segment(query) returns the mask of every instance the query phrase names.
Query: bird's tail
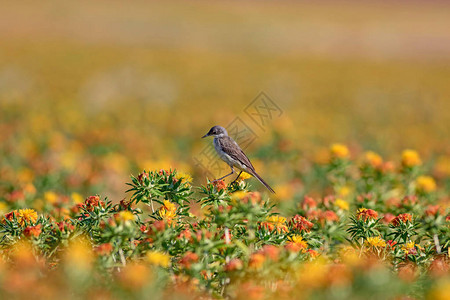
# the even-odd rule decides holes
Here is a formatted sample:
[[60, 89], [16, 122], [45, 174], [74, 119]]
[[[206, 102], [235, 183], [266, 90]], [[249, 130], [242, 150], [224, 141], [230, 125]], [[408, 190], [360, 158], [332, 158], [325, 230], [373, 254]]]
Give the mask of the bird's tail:
[[275, 191], [260, 177], [255, 171], [251, 170], [251, 175], [252, 175], [256, 178], [271, 192], [275, 194]]

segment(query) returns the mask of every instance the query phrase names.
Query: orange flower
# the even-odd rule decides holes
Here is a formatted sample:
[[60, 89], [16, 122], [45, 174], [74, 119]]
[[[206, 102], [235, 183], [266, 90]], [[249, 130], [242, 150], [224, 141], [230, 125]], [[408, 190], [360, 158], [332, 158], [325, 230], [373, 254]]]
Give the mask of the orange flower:
[[286, 218], [277, 215], [273, 215], [273, 216], [268, 217], [264, 223], [268, 223], [273, 225], [274, 229], [279, 233], [288, 231], [288, 228], [286, 224]]
[[199, 258], [197, 254], [189, 251], [188, 253], [187, 251], [183, 258], [179, 261], [180, 266], [184, 267], [186, 269], [190, 269], [192, 264], [198, 261]]
[[305, 195], [302, 203], [301, 206], [303, 210], [307, 210], [313, 208], [317, 206], [317, 203], [312, 197], [306, 196]]
[[239, 270], [243, 268], [243, 264], [241, 260], [237, 258], [231, 260], [225, 265], [224, 269], [229, 272], [232, 271]]
[[110, 243], [99, 244], [95, 249], [95, 252], [100, 255], [108, 255], [112, 252], [113, 248], [112, 244]]
[[289, 224], [292, 228], [295, 231], [299, 232], [306, 231], [304, 232], [309, 232], [314, 225], [313, 223], [308, 220], [304, 217], [299, 215], [295, 215], [290, 221]]
[[259, 269], [262, 267], [265, 261], [265, 256], [261, 253], [253, 253], [250, 257], [249, 262], [249, 266], [250, 268]]
[[105, 205], [106, 204], [102, 201], [100, 201], [100, 197], [98, 196], [89, 196], [85, 201], [85, 206], [86, 210], [91, 212], [94, 211], [94, 208], [100, 206], [104, 207]]
[[357, 213], [356, 216], [358, 220], [363, 219], [366, 221], [369, 219], [375, 219], [378, 217], [378, 213], [372, 209], [360, 208]]
[[261, 199], [261, 194], [258, 192], [249, 192], [248, 194], [247, 192], [241, 200], [242, 203], [249, 203], [249, 202], [254, 205], [260, 203], [262, 198]]
[[440, 205], [428, 205], [425, 211], [425, 214], [428, 216], [436, 216], [436, 215], [440, 210]]
[[213, 181], [213, 186], [216, 187], [217, 191], [220, 191], [226, 189], [226, 184], [224, 180]]
[[261, 248], [261, 252], [264, 256], [269, 258], [274, 261], [277, 261], [279, 256], [280, 249], [277, 247], [273, 245], [264, 245], [262, 249]]
[[407, 213], [403, 214], [400, 214], [392, 220], [392, 224], [395, 226], [399, 226], [401, 223], [405, 223], [409, 221], [410, 223], [412, 220], [412, 215], [411, 215]]
[[122, 268], [120, 273], [117, 274], [119, 282], [124, 288], [132, 290], [136, 290], [140, 289], [149, 283], [149, 279], [151, 279], [151, 273], [149, 269], [144, 264], [131, 263]]
[[308, 249], [306, 252], [308, 253], [306, 254], [309, 254], [312, 259], [313, 257], [313, 259], [319, 256], [319, 253], [316, 251], [312, 249]]
[[340, 220], [339, 219], [339, 218], [335, 212], [330, 210], [328, 210], [320, 213], [319, 220], [322, 222], [327, 221], [331, 222]]
[[41, 224], [39, 224], [35, 226], [29, 226], [25, 228], [23, 232], [26, 237], [32, 237], [30, 236], [38, 237], [41, 233], [42, 232], [41, 228]]
[[16, 217], [17, 210], [13, 210], [15, 211], [12, 211], [8, 213], [6, 213], [2, 219], [2, 223], [5, 223], [5, 220], [12, 221], [13, 221], [14, 217], [15, 215]]
[[365, 163], [373, 168], [377, 169], [382, 167], [383, 163], [383, 160], [381, 156], [376, 153], [372, 151], [369, 151], [365, 153]]
[[390, 213], [386, 213], [383, 218], [383, 222], [386, 224], [388, 224], [392, 222], [392, 221], [395, 217], [394, 215]]

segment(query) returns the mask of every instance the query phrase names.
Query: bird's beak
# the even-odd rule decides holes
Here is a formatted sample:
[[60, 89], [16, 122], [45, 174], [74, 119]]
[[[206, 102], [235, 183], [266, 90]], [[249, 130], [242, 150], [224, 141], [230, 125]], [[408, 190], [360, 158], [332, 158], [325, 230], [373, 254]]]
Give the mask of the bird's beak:
[[209, 137], [208, 136], [210, 135], [206, 134], [201, 138]]

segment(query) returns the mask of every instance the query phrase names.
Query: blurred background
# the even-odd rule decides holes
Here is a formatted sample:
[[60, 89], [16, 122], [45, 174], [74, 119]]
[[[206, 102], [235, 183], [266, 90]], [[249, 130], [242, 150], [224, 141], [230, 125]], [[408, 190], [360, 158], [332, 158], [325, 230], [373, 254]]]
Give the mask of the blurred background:
[[[403, 149], [415, 149], [431, 163], [430, 168], [450, 175], [450, 32], [449, 3], [445, 1], [259, 1], [162, 1], [2, 1], [0, 24], [0, 188], [4, 199], [32, 194], [37, 198], [60, 197], [83, 197], [97, 193], [116, 201], [123, 198], [129, 176], [144, 170], [176, 168], [191, 175], [195, 184], [205, 184], [204, 170], [196, 165], [195, 160], [212, 141], [199, 139], [214, 125], [226, 125], [238, 118], [258, 136], [245, 150], [260, 174], [280, 192], [279, 197], [290, 197], [293, 189], [301, 184], [298, 173], [307, 172], [310, 162], [320, 161], [331, 143], [340, 142], [349, 146], [352, 157], [356, 159], [366, 150], [374, 150], [387, 159], [398, 160]], [[280, 110], [261, 129], [245, 111], [262, 90]]]

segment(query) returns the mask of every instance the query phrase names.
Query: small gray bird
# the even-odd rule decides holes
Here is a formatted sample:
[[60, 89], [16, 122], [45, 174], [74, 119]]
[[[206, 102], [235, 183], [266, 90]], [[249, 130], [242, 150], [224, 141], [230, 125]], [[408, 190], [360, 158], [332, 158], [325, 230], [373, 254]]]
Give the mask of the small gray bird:
[[241, 148], [239, 146], [232, 138], [228, 136], [226, 129], [220, 126], [215, 126], [210, 129], [208, 133], [201, 138], [204, 138], [210, 136], [214, 136], [214, 145], [217, 152], [220, 158], [228, 164], [231, 168], [231, 173], [228, 174], [216, 180], [220, 180], [235, 173], [234, 167], [238, 167], [241, 171], [235, 180], [237, 180], [242, 172], [244, 171], [252, 175], [258, 179], [267, 189], [273, 193], [275, 192], [256, 172], [252, 164]]

